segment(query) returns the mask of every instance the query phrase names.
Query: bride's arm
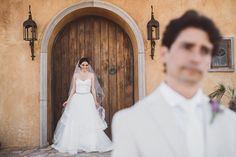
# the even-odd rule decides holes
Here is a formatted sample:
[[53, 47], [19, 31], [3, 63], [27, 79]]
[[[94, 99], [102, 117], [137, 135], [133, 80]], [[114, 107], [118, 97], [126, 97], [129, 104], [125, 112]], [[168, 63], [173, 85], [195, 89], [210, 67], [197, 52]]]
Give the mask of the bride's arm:
[[75, 92], [75, 85], [76, 87], [75, 83], [76, 77], [76, 73], [73, 77], [71, 90], [68, 98], [67, 101], [64, 102], [63, 106], [65, 106], [69, 101], [74, 94]]
[[92, 87], [91, 88], [92, 94], [97, 108], [99, 105], [96, 99], [96, 95], [95, 84], [94, 74], [92, 74]]

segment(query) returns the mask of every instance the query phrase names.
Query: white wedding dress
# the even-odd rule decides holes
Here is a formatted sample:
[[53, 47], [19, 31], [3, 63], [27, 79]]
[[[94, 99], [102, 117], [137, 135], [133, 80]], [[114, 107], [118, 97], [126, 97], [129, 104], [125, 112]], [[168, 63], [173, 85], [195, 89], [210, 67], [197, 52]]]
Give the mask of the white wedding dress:
[[106, 122], [100, 117], [95, 105], [93, 97], [90, 91], [91, 87], [91, 79], [81, 80], [76, 78], [76, 92], [66, 106], [64, 111], [57, 125], [54, 135], [53, 143], [52, 147], [56, 149], [60, 152], [67, 152], [71, 154], [75, 154], [78, 152], [104, 152], [112, 150], [112, 143], [104, 132], [107, 127]]

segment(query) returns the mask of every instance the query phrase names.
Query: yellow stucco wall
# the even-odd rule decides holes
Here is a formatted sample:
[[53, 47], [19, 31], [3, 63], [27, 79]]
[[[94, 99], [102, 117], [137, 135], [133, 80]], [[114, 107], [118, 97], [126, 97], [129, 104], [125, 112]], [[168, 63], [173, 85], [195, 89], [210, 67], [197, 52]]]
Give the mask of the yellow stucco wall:
[[[3, 147], [14, 147], [39, 146], [39, 113], [40, 77], [39, 71], [40, 63], [40, 50], [42, 35], [50, 20], [60, 11], [73, 4], [79, 2], [79, 0], [40, 0], [1, 0], [0, 11], [0, 66], [1, 68], [0, 75], [0, 141]], [[219, 0], [167, 0], [163, 1], [149, 0], [106, 0], [126, 11], [136, 22], [142, 33], [145, 45], [146, 77], [146, 90], [147, 94], [153, 91], [163, 78], [162, 67], [159, 63], [156, 52], [155, 61], [150, 59], [150, 47], [149, 43], [146, 39], [146, 25], [150, 18], [150, 5], [153, 5], [156, 19], [160, 22], [162, 32], [170, 19], [180, 16], [186, 9], [196, 9], [212, 18], [220, 28], [224, 36], [236, 36], [236, 0], [226, 0], [223, 2]], [[31, 4], [33, 18], [36, 22], [38, 26], [38, 33], [39, 39], [35, 44], [35, 48], [36, 56], [35, 61], [31, 61], [29, 44], [22, 39], [22, 22], [28, 18], [28, 5]], [[236, 88], [236, 77], [235, 73], [222, 73], [210, 73], [203, 82], [204, 91], [208, 93], [212, 91], [217, 83], [221, 82], [232, 85]], [[160, 45], [159, 41], [156, 45]], [[157, 46], [156, 51], [159, 51]]]

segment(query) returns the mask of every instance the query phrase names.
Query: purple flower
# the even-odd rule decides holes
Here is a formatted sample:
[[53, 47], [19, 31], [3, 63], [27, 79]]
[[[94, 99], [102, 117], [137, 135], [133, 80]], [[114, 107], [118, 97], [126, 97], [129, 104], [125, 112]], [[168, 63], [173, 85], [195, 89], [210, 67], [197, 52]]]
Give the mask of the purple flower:
[[211, 98], [210, 102], [212, 111], [214, 112], [218, 112], [220, 109], [220, 104], [217, 102], [219, 101], [213, 100]]
[[209, 102], [211, 106], [212, 113], [211, 122], [209, 123], [213, 123], [214, 120], [217, 113], [221, 112], [220, 105], [220, 103], [218, 101], [214, 100], [211, 99]]

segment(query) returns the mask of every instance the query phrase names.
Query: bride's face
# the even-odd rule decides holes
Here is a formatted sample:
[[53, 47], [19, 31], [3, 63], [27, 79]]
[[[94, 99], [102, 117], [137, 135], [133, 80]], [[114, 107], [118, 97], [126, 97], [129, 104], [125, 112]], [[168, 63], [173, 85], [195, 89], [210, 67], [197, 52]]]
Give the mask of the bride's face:
[[86, 71], [88, 71], [88, 64], [89, 66], [88, 62], [85, 61], [80, 64], [81, 70]]

